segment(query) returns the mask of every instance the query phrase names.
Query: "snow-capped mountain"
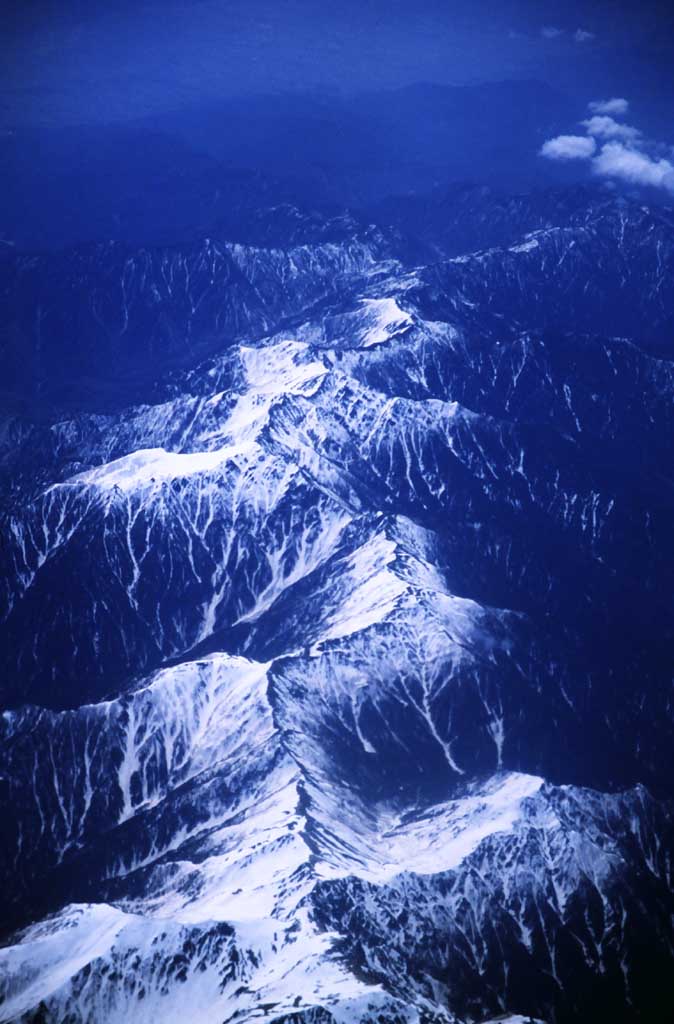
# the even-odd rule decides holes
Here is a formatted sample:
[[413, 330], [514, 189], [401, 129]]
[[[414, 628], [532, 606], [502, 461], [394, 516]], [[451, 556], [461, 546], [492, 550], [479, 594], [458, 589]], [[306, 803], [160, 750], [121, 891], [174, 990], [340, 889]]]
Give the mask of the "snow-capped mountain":
[[[7, 258], [4, 286], [23, 300], [4, 344], [8, 389], [18, 412], [3, 424], [2, 671], [5, 682], [0, 757], [4, 946], [0, 951], [0, 1020], [30, 1022], [184, 1021], [295, 1024], [467, 1024], [479, 1021], [651, 1021], [674, 1001], [670, 972], [674, 945], [671, 641], [674, 562], [671, 430], [674, 227], [668, 213], [575, 192], [528, 206], [526, 232], [502, 245], [417, 264], [434, 239], [413, 242], [408, 211], [393, 231], [338, 218], [272, 248], [209, 241], [188, 250], [126, 251], [114, 245], [52, 256]], [[45, 395], [50, 415], [32, 417], [34, 395]]]

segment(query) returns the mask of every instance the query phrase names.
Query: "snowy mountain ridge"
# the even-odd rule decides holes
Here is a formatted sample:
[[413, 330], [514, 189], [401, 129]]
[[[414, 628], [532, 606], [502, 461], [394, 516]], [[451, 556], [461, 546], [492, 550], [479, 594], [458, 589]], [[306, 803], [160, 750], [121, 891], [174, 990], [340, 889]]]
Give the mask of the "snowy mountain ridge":
[[[622, 209], [599, 228], [542, 229], [509, 246], [417, 268], [368, 255], [355, 265], [350, 246], [295, 271], [296, 253], [232, 254], [272, 312], [240, 339], [247, 299], [217, 354], [172, 373], [152, 402], [7, 427], [6, 472], [27, 461], [6, 498], [3, 557], [3, 672], [8, 682], [2, 724], [0, 804], [9, 826], [0, 853], [9, 934], [0, 954], [0, 1020], [12, 1021], [194, 1020], [288, 1024], [455, 1024], [500, 1019], [640, 1021], [667, 991], [672, 935], [671, 689], [658, 651], [672, 633], [670, 450], [672, 364], [663, 341], [674, 310], [664, 282], [674, 246], [663, 225], [653, 261], [648, 217]], [[647, 295], [659, 327], [621, 338], [595, 329], [605, 294]], [[538, 315], [563, 307], [568, 317], [563, 331]], [[590, 259], [599, 261], [595, 287], [583, 288]], [[285, 294], [298, 273], [307, 294]], [[306, 313], [286, 325], [288, 301]]]

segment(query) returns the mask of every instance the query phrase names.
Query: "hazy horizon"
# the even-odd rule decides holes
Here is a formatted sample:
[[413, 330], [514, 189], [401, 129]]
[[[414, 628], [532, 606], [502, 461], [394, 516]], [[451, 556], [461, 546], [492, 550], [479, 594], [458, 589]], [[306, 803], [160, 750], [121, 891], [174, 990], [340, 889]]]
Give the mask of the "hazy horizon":
[[539, 80], [569, 95], [606, 94], [647, 98], [656, 112], [670, 103], [673, 89], [668, 47], [674, 12], [665, 2], [616, 7], [607, 3], [571, 3], [563, 6], [519, 0], [498, 4], [420, 0], [412, 10], [400, 0], [325, 5], [306, 0], [227, 2], [216, 0], [121, 3], [107, 10], [99, 4], [71, 4], [65, 9], [47, 1], [6, 6], [0, 28], [3, 51], [1, 122], [5, 129], [22, 125], [96, 123], [127, 120], [237, 97], [285, 93], [333, 94], [348, 97], [359, 93], [395, 89], [419, 83], [460, 85], [507, 80]]

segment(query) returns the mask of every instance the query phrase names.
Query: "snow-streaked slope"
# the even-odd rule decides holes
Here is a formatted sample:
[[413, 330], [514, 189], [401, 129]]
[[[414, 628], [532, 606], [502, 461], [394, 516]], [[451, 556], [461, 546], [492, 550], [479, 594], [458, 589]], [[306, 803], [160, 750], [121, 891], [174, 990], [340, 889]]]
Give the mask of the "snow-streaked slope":
[[[16, 806], [25, 806], [20, 841], [26, 843], [38, 809], [40, 840], [49, 822], [74, 825], [69, 835], [51, 836], [56, 860], [70, 855], [76, 875], [60, 879], [66, 889], [76, 890], [93, 859], [99, 876], [94, 888], [117, 904], [74, 905], [21, 936], [21, 942], [0, 954], [8, 1020], [42, 1004], [77, 1021], [96, 1014], [115, 1021], [130, 1011], [177, 1021], [190, 1005], [196, 1020], [229, 1010], [272, 1006], [279, 1011], [326, 1004], [337, 1020], [350, 1021], [354, 1005], [386, 1007], [386, 997], [379, 985], [364, 985], [327, 957], [332, 939], [311, 923], [312, 891], [317, 879], [357, 875], [382, 881], [409, 867], [436, 872], [459, 864], [487, 836], [511, 829], [524, 800], [538, 790], [542, 780], [515, 776], [500, 777], [454, 801], [405, 820], [393, 805], [359, 812], [356, 794], [307, 787], [296, 764], [283, 752], [265, 694], [266, 667], [219, 655], [162, 671], [133, 693], [115, 701], [50, 716], [5, 713], [5, 741], [15, 758], [10, 770], [18, 778], [21, 752], [45, 750], [45, 774], [36, 761], [31, 798], [15, 796]], [[134, 983], [119, 990], [114, 979], [132, 966]], [[106, 822], [104, 843], [97, 846], [96, 814]], [[181, 998], [176, 1001], [171, 984], [181, 980]], [[21, 846], [20, 855], [27, 866], [30, 848]], [[36, 743], [36, 729], [45, 731], [44, 744]], [[348, 824], [338, 811], [350, 806]], [[418, 1019], [410, 1007], [402, 1019]], [[69, 750], [67, 779], [63, 749]], [[134, 1010], [142, 989], [143, 1007]]]
[[[638, 253], [652, 244], [639, 219], [540, 231], [521, 243], [406, 273], [361, 243], [264, 252], [209, 244], [193, 264], [166, 256], [160, 272], [195, 324], [226, 278], [227, 345], [206, 362], [175, 373], [154, 403], [4, 431], [3, 459], [19, 469], [3, 534], [2, 668], [9, 683], [0, 746], [3, 912], [9, 934], [0, 955], [0, 1019], [30, 1021], [200, 1020], [236, 1024], [266, 1018], [279, 1024], [439, 1024], [536, 1018], [549, 1022], [656, 1019], [653, 1000], [667, 992], [672, 936], [671, 686], [660, 653], [673, 637], [670, 454], [672, 363], [647, 351], [653, 339], [580, 334], [616, 280], [634, 290]], [[560, 282], [574, 294], [564, 331], [539, 322], [557, 259]], [[149, 253], [126, 270], [131, 314], [158, 265]], [[662, 324], [670, 314], [656, 264], [648, 257], [643, 270]], [[594, 245], [604, 275], [596, 289], [581, 290]]]

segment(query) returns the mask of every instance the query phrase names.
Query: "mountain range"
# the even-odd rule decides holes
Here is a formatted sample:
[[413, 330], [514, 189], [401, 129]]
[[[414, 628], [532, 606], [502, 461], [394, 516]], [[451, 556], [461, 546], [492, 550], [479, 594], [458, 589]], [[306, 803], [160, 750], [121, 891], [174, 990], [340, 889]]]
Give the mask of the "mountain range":
[[445, 188], [350, 208], [259, 197], [209, 237], [138, 245], [130, 239], [30, 252], [7, 246], [0, 257], [4, 417], [0, 439], [3, 700], [0, 781], [3, 946], [0, 950], [0, 1020], [34, 1024], [135, 1021], [301, 1024], [445, 1024], [663, 1021], [674, 1002], [674, 836], [671, 649], [673, 573], [674, 213], [604, 189], [574, 186], [514, 192], [482, 185]]

